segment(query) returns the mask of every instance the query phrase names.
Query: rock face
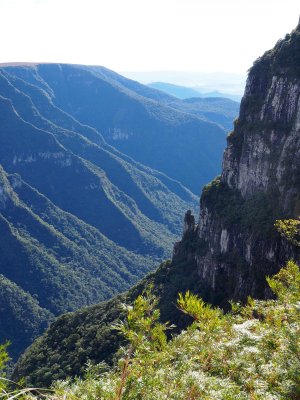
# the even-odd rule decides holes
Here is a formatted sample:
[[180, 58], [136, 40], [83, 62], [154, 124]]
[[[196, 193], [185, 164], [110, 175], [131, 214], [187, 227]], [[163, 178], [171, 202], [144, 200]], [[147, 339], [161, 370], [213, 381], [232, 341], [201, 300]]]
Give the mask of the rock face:
[[[169, 321], [175, 324], [178, 330], [186, 327], [189, 321], [176, 307], [177, 294], [189, 290], [214, 304], [228, 308], [228, 300], [246, 300], [248, 295], [259, 298], [270, 297], [265, 277], [274, 273], [290, 258], [300, 261], [299, 249], [280, 237], [274, 227], [274, 220], [285, 218], [299, 218], [300, 210], [300, 67], [300, 25], [294, 31], [257, 61], [250, 71], [246, 91], [242, 101], [239, 119], [235, 123], [234, 131], [228, 136], [228, 145], [224, 155], [222, 174], [204, 188], [201, 198], [201, 209], [198, 225], [190, 210], [185, 215], [182, 241], [175, 243], [172, 262], [166, 261], [153, 273], [123, 295], [107, 302], [60, 317], [43, 336], [28, 349], [17, 363], [14, 379], [26, 376], [31, 384], [41, 386], [50, 384], [53, 379], [63, 379], [69, 375], [81, 375], [84, 371], [84, 365], [89, 359], [96, 363], [105, 360], [110, 362], [121, 340], [114, 336], [113, 324], [124, 316], [118, 304], [122, 302], [130, 303], [151, 283], [158, 298], [162, 321]], [[72, 351], [66, 346], [72, 342]]]
[[235, 122], [235, 129], [228, 137], [228, 143], [224, 154], [222, 175], [204, 188], [201, 199], [201, 209], [198, 226], [184, 234], [182, 241], [176, 244], [174, 250], [173, 265], [186, 259], [195, 263], [205, 299], [220, 304], [231, 298], [244, 300], [248, 296], [265, 297], [269, 295], [266, 283], [265, 276], [275, 273], [289, 256], [298, 259], [300, 254], [275, 233], [274, 220], [281, 218], [297, 218], [300, 214], [300, 45], [300, 25], [294, 31], [276, 44], [275, 48], [256, 61], [250, 71], [244, 96], [242, 100], [239, 117]]
[[188, 210], [185, 215], [184, 222], [184, 234], [186, 234], [190, 232], [194, 232], [195, 228], [195, 219], [193, 215], [192, 214], [191, 210]]

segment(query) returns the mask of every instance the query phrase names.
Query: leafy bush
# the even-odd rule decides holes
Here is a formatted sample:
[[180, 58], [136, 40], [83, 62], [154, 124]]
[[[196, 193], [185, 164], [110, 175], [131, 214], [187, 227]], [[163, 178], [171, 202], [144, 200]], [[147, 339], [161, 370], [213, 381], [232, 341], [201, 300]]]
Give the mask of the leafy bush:
[[[179, 295], [177, 306], [185, 313], [193, 317], [194, 321], [187, 329], [167, 342], [165, 330], [173, 328], [160, 322], [156, 299], [149, 290], [135, 300], [132, 307], [127, 306], [127, 317], [125, 322], [117, 324], [115, 328], [123, 333], [130, 343], [123, 351], [116, 368], [109, 368], [102, 364], [97, 367], [89, 367], [85, 378], [66, 381], [56, 382], [53, 393], [45, 395], [48, 400], [110, 399], [114, 400], [145, 399], [243, 399], [269, 400], [282, 399], [300, 399], [300, 315], [299, 311], [300, 291], [300, 275], [299, 268], [293, 261], [289, 261], [285, 267], [275, 276], [268, 279], [269, 285], [277, 296], [277, 300], [258, 301], [250, 298], [245, 306], [232, 302], [232, 311], [225, 315], [220, 309], [211, 307], [189, 292]], [[30, 399], [37, 398], [31, 395]]]
[[5, 344], [1, 344], [0, 347], [0, 399], [2, 395], [2, 393], [5, 393], [5, 390], [7, 386], [6, 382], [5, 373], [5, 369], [6, 365], [9, 360], [8, 354], [6, 350], [8, 346], [9, 343], [7, 341]]

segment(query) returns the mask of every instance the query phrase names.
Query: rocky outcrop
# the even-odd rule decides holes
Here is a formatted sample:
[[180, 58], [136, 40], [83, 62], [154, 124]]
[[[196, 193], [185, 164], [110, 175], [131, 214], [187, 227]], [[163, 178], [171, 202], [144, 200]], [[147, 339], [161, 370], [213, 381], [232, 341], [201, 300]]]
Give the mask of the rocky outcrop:
[[300, 25], [296, 30], [258, 60], [251, 69], [239, 116], [233, 132], [228, 136], [228, 145], [224, 155], [222, 174], [204, 188], [201, 198], [201, 210], [197, 225], [190, 210], [185, 214], [182, 240], [175, 244], [172, 262], [166, 261], [153, 273], [123, 295], [108, 302], [62, 316], [54, 323], [46, 333], [29, 348], [18, 362], [13, 378], [17, 380], [24, 375], [32, 385], [41, 386], [49, 385], [52, 380], [82, 374], [88, 360], [97, 363], [104, 360], [110, 363], [121, 341], [113, 327], [115, 322], [123, 318], [121, 303], [130, 303], [150, 285], [158, 298], [161, 320], [177, 325], [172, 333], [186, 327], [191, 321], [176, 306], [178, 294], [188, 290], [199, 295], [207, 301], [228, 308], [228, 300], [246, 300], [248, 295], [264, 298], [271, 295], [267, 288], [265, 276], [275, 273], [290, 258], [300, 261], [299, 250], [280, 237], [274, 228], [274, 220], [281, 218], [299, 218], [300, 174], [300, 119]]
[[249, 75], [244, 96], [241, 105], [239, 118], [235, 122], [235, 129], [228, 135], [227, 147], [224, 153], [222, 175], [204, 188], [201, 199], [201, 208], [198, 226], [189, 230], [186, 218], [183, 239], [174, 246], [173, 265], [184, 261], [196, 263], [200, 292], [209, 301], [224, 305], [229, 298], [245, 300], [247, 296], [266, 297], [270, 295], [264, 276], [274, 274], [286, 260], [292, 257], [299, 260], [299, 251], [279, 236], [274, 227], [275, 220], [281, 218], [299, 218], [300, 211], [300, 71], [295, 60], [300, 59], [300, 24], [294, 31], [254, 63]]
[[184, 222], [184, 232], [182, 233], [186, 234], [189, 233], [194, 232], [195, 228], [195, 219], [193, 215], [192, 214], [191, 210], [188, 210], [185, 215]]

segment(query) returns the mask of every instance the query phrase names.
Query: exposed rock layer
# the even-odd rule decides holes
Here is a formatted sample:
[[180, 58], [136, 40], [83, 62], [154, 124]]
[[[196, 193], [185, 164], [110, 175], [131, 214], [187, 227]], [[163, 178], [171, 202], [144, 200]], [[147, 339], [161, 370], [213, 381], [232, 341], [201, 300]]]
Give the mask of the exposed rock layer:
[[175, 245], [173, 263], [186, 259], [196, 262], [198, 275], [205, 294], [208, 300], [221, 304], [231, 298], [244, 300], [248, 296], [264, 297], [269, 296], [265, 276], [275, 273], [290, 256], [299, 259], [299, 253], [275, 232], [274, 223], [277, 218], [297, 218], [300, 214], [300, 79], [299, 64], [295, 66], [293, 60], [298, 60], [300, 53], [300, 31], [299, 24], [295, 31], [277, 44], [275, 48], [256, 61], [250, 71], [244, 96], [241, 105], [239, 118], [235, 122], [235, 129], [228, 137], [228, 144], [224, 154], [222, 175], [204, 188], [201, 199], [201, 209], [198, 227], [194, 228], [193, 238], [185, 233], [181, 242]]
[[[290, 258], [300, 261], [299, 251], [280, 236], [274, 228], [274, 220], [281, 218], [299, 218], [300, 141], [300, 26], [256, 62], [250, 71], [246, 91], [241, 106], [240, 115], [233, 132], [228, 136], [228, 145], [224, 155], [222, 175], [205, 187], [202, 194], [200, 216], [197, 226], [190, 210], [185, 214], [183, 239], [175, 244], [172, 262], [164, 262], [159, 269], [125, 294], [105, 303], [63, 316], [56, 321], [41, 339], [35, 342], [18, 362], [14, 377], [28, 376], [30, 382], [39, 385], [48, 385], [52, 380], [83, 373], [85, 364], [89, 358], [94, 362], [105, 360], [110, 362], [121, 341], [112, 328], [112, 323], [125, 316], [119, 303], [124, 302], [130, 303], [151, 282], [158, 297], [162, 320], [174, 322], [179, 330], [187, 325], [187, 318], [175, 308], [178, 292], [190, 291], [198, 294], [206, 300], [227, 308], [229, 299], [244, 300], [249, 296], [269, 297], [265, 276], [275, 273]], [[65, 346], [72, 342], [72, 350]]]

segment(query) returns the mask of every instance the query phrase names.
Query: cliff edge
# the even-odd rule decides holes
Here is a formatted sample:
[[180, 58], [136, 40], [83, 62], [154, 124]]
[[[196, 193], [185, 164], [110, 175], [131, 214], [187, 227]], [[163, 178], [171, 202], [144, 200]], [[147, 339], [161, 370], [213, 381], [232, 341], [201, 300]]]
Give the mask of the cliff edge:
[[201, 209], [198, 225], [186, 230], [181, 241], [174, 248], [173, 265], [184, 260], [195, 263], [202, 293], [209, 302], [224, 305], [228, 299], [245, 300], [248, 295], [263, 298], [270, 296], [264, 276], [275, 274], [286, 260], [291, 257], [299, 260], [299, 252], [279, 236], [274, 227], [274, 220], [284, 218], [298, 218], [300, 214], [300, 34], [300, 24], [296, 29], [282, 40], [278, 41], [275, 47], [256, 61], [250, 70], [244, 96], [241, 103], [239, 118], [235, 122], [234, 130], [229, 134], [223, 160], [222, 174], [204, 188], [201, 198]]
[[131, 303], [152, 281], [154, 293], [158, 296], [162, 320], [174, 322], [179, 330], [188, 324], [186, 317], [175, 308], [178, 292], [190, 291], [198, 294], [207, 301], [228, 308], [230, 299], [245, 301], [249, 295], [258, 298], [266, 298], [270, 296], [265, 277], [274, 274], [291, 258], [300, 261], [299, 250], [280, 236], [274, 227], [276, 219], [299, 218], [300, 208], [300, 25], [293, 31], [256, 61], [250, 70], [244, 97], [241, 104], [240, 114], [233, 131], [228, 137], [228, 144], [224, 154], [222, 174], [205, 187], [200, 200], [201, 208], [198, 224], [190, 211], [185, 214], [183, 238], [175, 244], [172, 262], [164, 262], [157, 270], [125, 294], [105, 303], [62, 316], [52, 324], [48, 331], [29, 348], [18, 362], [14, 377], [28, 376], [30, 382], [39, 385], [50, 384], [53, 379], [61, 379], [65, 376], [83, 374], [86, 361], [98, 362], [105, 360], [110, 362], [121, 341], [112, 327], [113, 323], [124, 316], [121, 302]]

